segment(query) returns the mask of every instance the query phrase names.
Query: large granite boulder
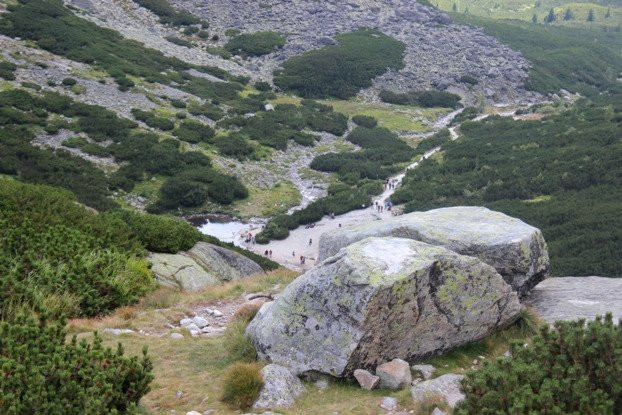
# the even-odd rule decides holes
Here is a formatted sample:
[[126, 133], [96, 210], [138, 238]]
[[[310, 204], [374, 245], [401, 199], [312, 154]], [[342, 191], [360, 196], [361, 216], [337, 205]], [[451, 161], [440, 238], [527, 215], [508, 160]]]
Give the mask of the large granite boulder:
[[264, 272], [261, 266], [248, 258], [236, 252], [218, 246], [203, 242], [198, 242], [190, 251], [173, 254], [150, 253], [148, 257], [157, 280], [161, 285], [170, 286], [189, 291], [198, 290], [210, 286]]
[[551, 324], [558, 320], [575, 320], [580, 318], [592, 320], [599, 315], [604, 315], [608, 312], [612, 313], [615, 321], [622, 318], [622, 278], [608, 278], [591, 276], [589, 277], [564, 277], [547, 279], [536, 286], [525, 300], [526, 304], [532, 307], [539, 317]]
[[343, 248], [340, 252], [292, 282], [275, 301], [264, 305], [245, 331], [262, 358], [290, 368], [296, 373], [319, 372], [341, 377], [350, 376], [355, 369], [372, 369], [395, 358], [414, 361], [485, 337], [498, 327], [514, 322], [522, 309], [516, 294], [495, 269], [476, 258], [460, 255], [441, 247], [403, 238], [369, 238]]
[[348, 227], [322, 235], [319, 242], [319, 262], [335, 254], [342, 248], [367, 237], [388, 236], [407, 238], [441, 246], [460, 254], [478, 257], [486, 263], [494, 267], [521, 297], [547, 276], [549, 268], [548, 250], [541, 231], [515, 218], [481, 207], [451, 207], [422, 212], [415, 212], [386, 220]]

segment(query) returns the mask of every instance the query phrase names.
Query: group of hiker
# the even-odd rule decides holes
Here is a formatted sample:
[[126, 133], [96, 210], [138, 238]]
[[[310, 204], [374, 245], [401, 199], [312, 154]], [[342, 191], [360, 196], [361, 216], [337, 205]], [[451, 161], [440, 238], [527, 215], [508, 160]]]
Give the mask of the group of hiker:
[[256, 243], [255, 236], [253, 235], [249, 232], [244, 236], [246, 244], [250, 243], [254, 244]]
[[387, 200], [383, 203], [385, 204], [380, 203], [377, 201], [372, 204], [372, 209], [376, 209], [376, 212], [381, 213], [385, 211], [385, 210], [390, 211], [392, 210], [393, 204], [392, 202]]
[[385, 182], [385, 189], [388, 190], [392, 190], [396, 189], [396, 188], [399, 183], [400, 182], [396, 179], [387, 179]]

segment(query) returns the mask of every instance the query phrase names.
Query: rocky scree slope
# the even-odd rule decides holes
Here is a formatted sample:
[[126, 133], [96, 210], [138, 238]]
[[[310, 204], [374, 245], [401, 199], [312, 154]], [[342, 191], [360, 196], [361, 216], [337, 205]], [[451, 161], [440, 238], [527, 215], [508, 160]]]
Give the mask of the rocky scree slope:
[[[482, 96], [497, 102], [528, 102], [536, 99], [538, 95], [524, 90], [523, 85], [528, 76], [530, 64], [522, 55], [483, 33], [482, 29], [455, 24], [448, 15], [414, 1], [400, 0], [354, 0], [347, 2], [333, 0], [317, 1], [295, 0], [268, 0], [260, 2], [245, 0], [171, 0], [176, 7], [187, 10], [208, 21], [212, 31], [223, 32], [230, 27], [246, 33], [275, 30], [287, 36], [286, 46], [266, 56], [237, 61], [246, 69], [264, 79], [271, 79], [273, 71], [289, 58], [334, 43], [335, 35], [353, 31], [361, 27], [374, 28], [406, 44], [405, 67], [399, 71], [389, 71], [375, 80], [372, 89], [361, 94], [374, 99], [379, 90], [388, 89], [398, 92], [433, 88], [458, 93], [473, 100]], [[460, 78], [468, 74], [479, 81], [476, 85], [461, 83]], [[220, 42], [226, 42], [227, 38], [223, 37]]]

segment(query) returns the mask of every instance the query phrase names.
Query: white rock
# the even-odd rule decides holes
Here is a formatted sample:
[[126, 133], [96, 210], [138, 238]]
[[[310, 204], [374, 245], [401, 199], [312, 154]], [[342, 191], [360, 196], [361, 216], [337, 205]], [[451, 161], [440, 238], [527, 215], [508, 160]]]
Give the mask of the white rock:
[[199, 316], [195, 316], [192, 320], [193, 323], [200, 329], [208, 325], [208, 321], [204, 318]]
[[184, 338], [183, 334], [179, 333], [171, 333], [170, 337], [173, 339], [182, 339]]
[[215, 317], [222, 317], [223, 315], [224, 314], [220, 311], [215, 309], [212, 314]]
[[128, 334], [134, 333], [134, 331], [129, 329], [121, 329], [111, 328], [107, 328], [103, 330], [104, 333], [111, 334], [115, 335]]
[[397, 399], [393, 397], [384, 397], [382, 401], [381, 402], [380, 407], [388, 411], [394, 411], [397, 407], [397, 403], [398, 405]]
[[440, 410], [437, 406], [433, 411], [431, 415], [447, 415], [444, 411]]
[[195, 411], [190, 411], [185, 414], [187, 415], [202, 415], [199, 412]]
[[460, 387], [461, 381], [464, 376], [456, 374], [446, 374], [434, 379], [422, 382], [416, 386], [413, 386], [411, 390], [411, 395], [415, 403], [420, 403], [432, 397], [441, 397], [446, 401], [449, 406], [453, 408], [457, 403], [465, 398], [465, 395], [461, 392]]
[[184, 328], [192, 332], [193, 331], [200, 331], [200, 329], [196, 324], [192, 323], [191, 324], [184, 326]]
[[419, 371], [422, 375], [424, 380], [429, 380], [432, 376], [436, 369], [434, 366], [426, 364], [421, 364], [417, 365], [413, 365], [412, 368], [415, 371]]
[[180, 320], [180, 325], [182, 326], [186, 326], [193, 323], [193, 320], [190, 318], [184, 318]]
[[273, 364], [269, 364], [260, 371], [264, 381], [264, 385], [257, 400], [254, 404], [255, 408], [289, 407], [294, 405], [296, 398], [305, 392], [305, 388], [299, 378], [295, 376], [285, 367]]

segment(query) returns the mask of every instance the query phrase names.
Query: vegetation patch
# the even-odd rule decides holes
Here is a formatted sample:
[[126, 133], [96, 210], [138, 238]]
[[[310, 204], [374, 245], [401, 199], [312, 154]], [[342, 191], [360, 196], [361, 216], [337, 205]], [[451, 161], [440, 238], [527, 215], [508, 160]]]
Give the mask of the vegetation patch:
[[169, 4], [167, 0], [132, 0], [137, 4], [149, 10], [153, 13], [157, 15], [162, 23], [169, 24], [176, 26], [188, 26], [201, 23], [201, 20], [197, 17], [190, 13], [185, 11], [177, 11]]
[[[480, 122], [466, 122], [461, 125], [461, 138], [444, 146], [443, 162], [432, 159], [424, 160], [419, 167], [408, 172], [402, 186], [393, 196], [396, 202], [405, 202], [407, 211], [417, 211], [456, 205], [482, 205], [521, 219], [542, 230], [548, 242], [553, 275], [589, 275], [618, 276], [622, 271], [621, 263], [612, 253], [622, 250], [622, 224], [618, 213], [622, 207], [620, 159], [622, 159], [622, 96], [617, 95], [580, 100], [572, 109], [536, 122], [518, 121], [501, 117], [490, 117]], [[538, 203], [530, 202], [541, 194], [551, 197]]]
[[544, 327], [527, 348], [521, 343], [513, 343], [510, 348], [511, 358], [501, 358], [486, 364], [482, 369], [468, 373], [462, 386], [467, 398], [456, 407], [457, 415], [497, 413], [524, 413], [546, 411], [557, 413], [595, 413], [609, 415], [620, 413], [622, 406], [621, 382], [622, 374], [622, 357], [619, 352], [622, 345], [622, 325], [613, 323], [611, 314], [586, 324], [584, 320], [572, 322], [557, 322], [554, 328]]
[[17, 415], [28, 413], [80, 415], [85, 413], [96, 414], [129, 414], [136, 413], [139, 400], [150, 391], [149, 385], [153, 377], [151, 373], [153, 365], [144, 348], [142, 358], [125, 356], [121, 344], [115, 351], [102, 345], [102, 339], [96, 335], [90, 344], [85, 341], [78, 342], [75, 337], [67, 343], [64, 322], [50, 324], [44, 320], [38, 321], [29, 316], [21, 315], [18, 319], [0, 322], [0, 395], [0, 412], [9, 415]]
[[224, 47], [227, 51], [235, 55], [250, 56], [261, 56], [269, 54], [282, 47], [285, 45], [286, 40], [284, 36], [279, 33], [268, 31], [236, 35], [227, 42]]
[[354, 32], [337, 36], [338, 45], [328, 46], [318, 50], [309, 51], [301, 55], [291, 58], [283, 64], [283, 68], [275, 73], [274, 83], [285, 91], [292, 91], [305, 98], [323, 98], [334, 97], [342, 99], [347, 99], [357, 94], [359, 90], [370, 86], [373, 79], [391, 69], [398, 70], [404, 68], [403, 55], [405, 48], [404, 44], [376, 30], [368, 29], [360, 29]]
[[92, 316], [108, 312], [117, 307], [134, 303], [146, 293], [154, 288], [153, 277], [145, 260], [142, 246], [133, 236], [128, 226], [114, 216], [98, 215], [75, 203], [75, 199], [69, 192], [54, 188], [24, 184], [12, 180], [0, 179], [0, 276], [0, 317], [4, 319], [14, 316], [24, 309], [33, 309], [48, 315], [79, 315]]
[[379, 97], [383, 102], [400, 105], [419, 105], [423, 107], [430, 108], [436, 107], [455, 108], [457, 107], [461, 99], [458, 95], [446, 92], [433, 90], [419, 91], [413, 91], [406, 93], [396, 93], [387, 90], [383, 90], [379, 93]]

